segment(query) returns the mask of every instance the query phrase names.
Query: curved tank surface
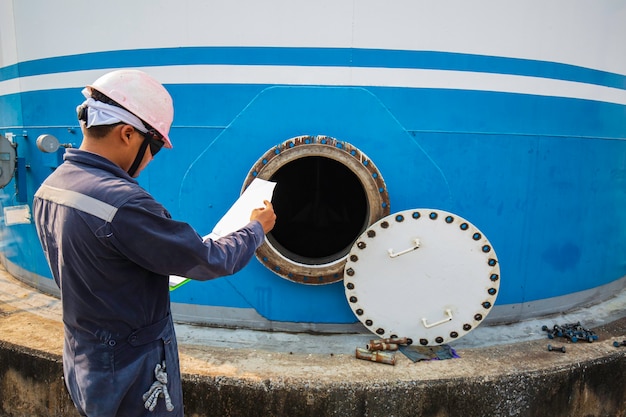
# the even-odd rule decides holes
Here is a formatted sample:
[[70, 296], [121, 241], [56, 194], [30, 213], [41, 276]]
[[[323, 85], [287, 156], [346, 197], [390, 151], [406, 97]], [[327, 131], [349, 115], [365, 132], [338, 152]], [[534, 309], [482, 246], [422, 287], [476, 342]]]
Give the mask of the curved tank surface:
[[[233, 276], [202, 283], [192, 281], [171, 292], [174, 314], [182, 321], [247, 328], [351, 332], [360, 324], [346, 295], [344, 269], [352, 246], [360, 235], [385, 216], [420, 208], [455, 214], [477, 226], [497, 251], [501, 278], [489, 321], [512, 322], [603, 301], [626, 285], [626, 53], [626, 5], [616, 1], [440, 2], [321, 1], [315, 2], [113, 1], [94, 12], [89, 1], [60, 5], [42, 0], [4, 1], [0, 6], [0, 207], [0, 257], [8, 272], [44, 292], [58, 293], [39, 244], [31, 217], [32, 197], [41, 183], [63, 160], [64, 150], [82, 143], [75, 107], [82, 102], [81, 88], [112, 68], [141, 68], [162, 82], [174, 97], [175, 115], [170, 135], [174, 148], [160, 153], [138, 180], [178, 219], [187, 221], [201, 233], [208, 233], [255, 177], [276, 181], [274, 199], [279, 222], [248, 267]], [[379, 274], [380, 287], [387, 286], [385, 272]]]

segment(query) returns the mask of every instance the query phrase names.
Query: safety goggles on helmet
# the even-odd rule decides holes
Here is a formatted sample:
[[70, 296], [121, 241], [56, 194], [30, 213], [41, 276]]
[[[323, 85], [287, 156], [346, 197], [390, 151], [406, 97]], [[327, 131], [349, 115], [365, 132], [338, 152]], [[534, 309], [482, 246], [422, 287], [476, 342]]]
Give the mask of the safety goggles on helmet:
[[161, 150], [165, 143], [163, 140], [161, 135], [155, 130], [151, 129], [144, 133], [136, 129], [134, 129], [144, 137], [144, 139], [149, 141], [149, 146], [151, 154], [154, 157]]

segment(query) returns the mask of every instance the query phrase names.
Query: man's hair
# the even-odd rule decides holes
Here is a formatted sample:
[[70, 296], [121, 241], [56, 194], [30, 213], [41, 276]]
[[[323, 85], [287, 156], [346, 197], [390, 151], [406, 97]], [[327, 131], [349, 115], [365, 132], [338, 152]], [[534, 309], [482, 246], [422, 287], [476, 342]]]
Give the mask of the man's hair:
[[94, 100], [118, 107], [123, 108], [120, 104], [115, 101], [99, 91], [92, 88], [90, 91], [91, 98], [95, 99]]
[[121, 122], [110, 125], [104, 125], [92, 126], [86, 129], [90, 136], [96, 139], [100, 139], [105, 137], [117, 126], [126, 123]]

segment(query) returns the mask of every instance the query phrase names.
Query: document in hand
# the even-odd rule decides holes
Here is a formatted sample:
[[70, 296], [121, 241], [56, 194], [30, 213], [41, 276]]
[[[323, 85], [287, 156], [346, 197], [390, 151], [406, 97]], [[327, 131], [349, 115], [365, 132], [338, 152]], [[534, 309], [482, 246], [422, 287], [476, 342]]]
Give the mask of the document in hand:
[[[276, 183], [257, 178], [252, 181], [252, 182], [238, 199], [218, 222], [211, 233], [203, 237], [206, 242], [207, 239], [216, 240], [238, 230], [248, 224], [250, 220], [250, 215], [253, 209], [264, 207], [264, 200], [271, 201], [273, 193]], [[170, 291], [178, 288], [190, 280], [188, 278], [177, 276], [170, 276], [169, 281]]]

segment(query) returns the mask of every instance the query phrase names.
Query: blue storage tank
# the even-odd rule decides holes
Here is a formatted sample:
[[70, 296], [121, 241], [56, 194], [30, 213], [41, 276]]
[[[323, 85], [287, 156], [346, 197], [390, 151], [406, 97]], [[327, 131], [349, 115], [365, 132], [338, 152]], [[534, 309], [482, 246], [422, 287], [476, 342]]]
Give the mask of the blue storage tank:
[[[209, 1], [155, 2], [110, 2], [95, 15], [88, 1], [69, 7], [40, 0], [1, 3], [0, 8], [0, 185], [0, 259], [11, 274], [43, 291], [58, 293], [39, 245], [30, 214], [33, 192], [61, 162], [66, 147], [78, 147], [82, 139], [74, 108], [82, 101], [82, 87], [114, 68], [139, 68], [163, 82], [174, 98], [173, 150], [162, 151], [138, 180], [179, 219], [207, 234], [254, 177], [277, 181], [274, 199], [279, 223], [256, 258], [239, 274], [207, 282], [189, 282], [171, 293], [174, 312], [178, 320], [223, 326], [282, 330], [353, 331], [359, 324], [345, 296], [344, 267], [352, 244], [370, 225], [390, 214], [420, 207], [455, 213], [481, 229], [497, 251], [501, 276], [498, 297], [488, 320], [510, 323], [606, 300], [626, 285], [626, 56], [626, 5], [610, 1], [576, 1], [499, 3], [454, 1], [437, 4], [423, 1], [377, 2], [239, 2], [235, 4]], [[48, 135], [50, 149], [36, 147], [41, 135]]]

